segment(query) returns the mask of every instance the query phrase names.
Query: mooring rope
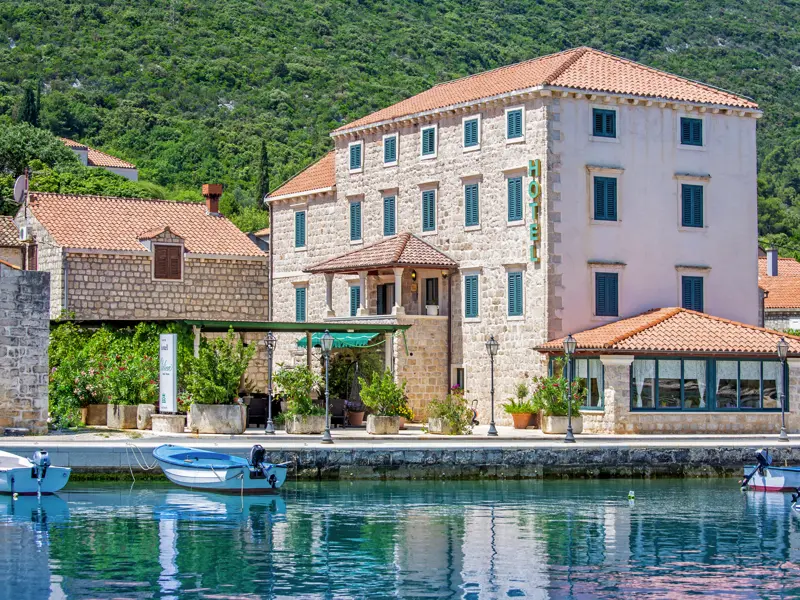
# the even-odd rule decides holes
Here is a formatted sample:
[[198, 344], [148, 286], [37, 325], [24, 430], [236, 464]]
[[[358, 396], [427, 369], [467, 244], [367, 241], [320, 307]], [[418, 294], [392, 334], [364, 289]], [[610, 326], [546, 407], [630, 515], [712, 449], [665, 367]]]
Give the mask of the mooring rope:
[[[128, 461], [130, 473], [135, 484], [135, 477], [132, 470], [132, 464], [130, 458], [130, 454], [132, 454], [140, 469], [146, 472], [152, 470], [158, 465], [158, 461], [156, 459], [152, 465], [148, 465], [143, 453], [135, 444], [128, 442], [126, 445], [126, 457]], [[141, 459], [137, 456], [136, 451], [138, 451]], [[129, 447], [132, 449], [129, 451]]]

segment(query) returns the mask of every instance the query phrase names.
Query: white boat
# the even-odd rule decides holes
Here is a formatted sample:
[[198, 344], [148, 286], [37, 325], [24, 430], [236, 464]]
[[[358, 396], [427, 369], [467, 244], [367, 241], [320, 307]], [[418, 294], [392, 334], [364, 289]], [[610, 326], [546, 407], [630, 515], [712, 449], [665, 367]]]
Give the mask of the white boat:
[[757, 491], [780, 492], [797, 492], [800, 488], [800, 467], [790, 466], [774, 466], [767, 450], [761, 449], [755, 454], [758, 464], [745, 467], [744, 472], [745, 478], [740, 482], [743, 488]]
[[153, 449], [153, 455], [170, 481], [184, 487], [227, 493], [263, 494], [276, 492], [285, 481], [289, 463], [278, 464], [264, 463], [265, 451], [259, 444], [252, 447], [249, 460], [240, 457], [217, 452], [166, 444]]
[[0, 493], [25, 495], [52, 494], [59, 491], [67, 484], [71, 472], [71, 468], [51, 466], [49, 457], [46, 451], [40, 450], [34, 453], [32, 460], [0, 450]]

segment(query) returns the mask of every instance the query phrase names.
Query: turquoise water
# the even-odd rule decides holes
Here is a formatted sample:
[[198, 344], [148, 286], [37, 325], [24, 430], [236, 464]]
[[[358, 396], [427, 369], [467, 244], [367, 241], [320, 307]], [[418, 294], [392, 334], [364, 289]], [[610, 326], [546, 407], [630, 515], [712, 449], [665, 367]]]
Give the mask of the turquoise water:
[[[800, 514], [791, 510], [788, 495], [739, 492], [734, 480], [605, 481], [535, 482], [288, 483], [280, 498], [229, 497], [188, 491], [165, 484], [70, 484], [60, 497], [0, 499], [0, 598], [20, 600], [51, 598], [371, 598], [660, 598], [704, 594], [730, 598], [800, 598]], [[635, 490], [635, 505], [628, 504], [627, 490]]]

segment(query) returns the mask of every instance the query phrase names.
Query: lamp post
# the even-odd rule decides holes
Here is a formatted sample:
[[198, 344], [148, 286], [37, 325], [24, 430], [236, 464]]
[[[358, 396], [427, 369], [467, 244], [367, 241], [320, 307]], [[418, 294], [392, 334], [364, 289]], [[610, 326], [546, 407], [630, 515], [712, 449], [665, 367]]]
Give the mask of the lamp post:
[[788, 442], [789, 438], [786, 431], [785, 422], [786, 382], [786, 360], [789, 348], [789, 345], [783, 337], [777, 342], [777, 353], [781, 363], [781, 372], [780, 376], [782, 381], [781, 390], [781, 428], [779, 437], [779, 441]]
[[573, 433], [571, 417], [572, 417], [572, 397], [571, 393], [572, 383], [572, 355], [576, 352], [577, 342], [570, 334], [565, 338], [563, 343], [566, 360], [566, 364], [568, 376], [567, 398], [568, 410], [568, 423], [566, 435], [564, 441], [566, 443], [575, 443], [575, 438]]
[[274, 425], [272, 419], [273, 388], [272, 381], [272, 370], [274, 350], [275, 350], [277, 343], [277, 339], [271, 331], [266, 336], [265, 342], [268, 358], [268, 419], [265, 428], [265, 434], [275, 435]]
[[487, 351], [490, 357], [490, 370], [491, 376], [490, 380], [491, 406], [491, 419], [487, 436], [499, 436], [495, 426], [494, 413], [494, 360], [499, 348], [499, 343], [494, 338], [492, 334], [485, 344]]
[[333, 444], [330, 431], [329, 402], [329, 359], [334, 339], [327, 329], [321, 338], [321, 343], [322, 351], [325, 361], [325, 429], [321, 443], [326, 444]]

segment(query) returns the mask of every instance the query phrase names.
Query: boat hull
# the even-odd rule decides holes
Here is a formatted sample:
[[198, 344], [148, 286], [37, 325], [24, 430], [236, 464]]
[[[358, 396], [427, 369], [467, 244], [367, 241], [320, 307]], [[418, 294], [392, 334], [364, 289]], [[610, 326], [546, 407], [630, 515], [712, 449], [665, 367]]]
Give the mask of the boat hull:
[[[16, 493], [20, 495], [37, 495], [39, 488], [36, 478], [31, 476], [31, 469], [23, 467], [0, 469], [0, 493], [7, 494]], [[71, 468], [50, 466], [47, 470], [41, 484], [41, 494], [53, 494], [64, 488], [68, 481], [71, 473]]]
[[[771, 466], [757, 471], [748, 482], [748, 489], [756, 491], [779, 492], [796, 492], [800, 486], [800, 468], [796, 467], [779, 467]], [[755, 469], [755, 465], [744, 468], [745, 477]]]

